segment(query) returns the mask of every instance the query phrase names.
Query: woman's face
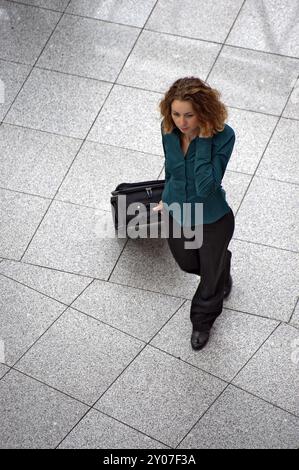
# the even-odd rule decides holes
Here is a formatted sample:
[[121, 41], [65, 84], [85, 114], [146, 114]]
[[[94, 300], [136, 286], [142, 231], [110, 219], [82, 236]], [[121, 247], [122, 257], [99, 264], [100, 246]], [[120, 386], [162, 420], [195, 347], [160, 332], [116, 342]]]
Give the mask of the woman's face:
[[175, 125], [179, 128], [181, 132], [187, 136], [194, 136], [199, 132], [200, 128], [200, 122], [197, 116], [194, 111], [191, 102], [187, 101], [174, 100], [171, 105], [171, 115]]

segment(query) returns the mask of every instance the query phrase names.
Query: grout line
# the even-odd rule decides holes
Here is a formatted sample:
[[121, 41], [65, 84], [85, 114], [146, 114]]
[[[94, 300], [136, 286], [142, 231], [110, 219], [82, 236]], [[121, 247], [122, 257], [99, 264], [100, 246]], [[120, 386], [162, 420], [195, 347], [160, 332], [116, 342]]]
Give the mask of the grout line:
[[273, 128], [269, 138], [262, 153], [253, 173], [251, 178], [245, 191], [238, 207], [236, 211], [235, 216], [236, 217], [248, 192], [255, 177], [257, 172], [259, 166], [267, 150], [273, 136], [282, 118], [282, 115], [286, 107], [292, 93], [295, 87], [297, 80], [296, 80], [292, 89], [290, 90], [289, 95], [281, 112], [278, 119], [275, 124]]
[[22, 2], [22, 0], [4, 0], [8, 3], [19, 4], [29, 8], [31, 7], [37, 9], [43, 10], [56, 12], [59, 13], [64, 13], [65, 10], [68, 6], [70, 2], [70, 1], [68, 2], [66, 7], [64, 9], [60, 10], [56, 10], [56, 9], [43, 6], [36, 5], [28, 3]]
[[[95, 205], [91, 205], [75, 202], [66, 199], [48, 196], [40, 194], [29, 192], [25, 190], [19, 190], [15, 188], [0, 186], [0, 190], [2, 190], [25, 195], [39, 198], [55, 202], [61, 202], [70, 205], [87, 208], [95, 210], [99, 210], [105, 212], [111, 212], [110, 208], [100, 208]], [[266, 180], [289, 185], [295, 186], [299, 186], [299, 183], [292, 181], [282, 180], [275, 178], [262, 175], [256, 175], [256, 177]], [[234, 170], [227, 170], [227, 172], [234, 174], [247, 176], [251, 177], [252, 174]], [[164, 164], [159, 173], [158, 180], [163, 172]], [[270, 247], [273, 245], [264, 244]], [[118, 147], [121, 149], [122, 147]]]
[[240, 11], [243, 7], [243, 5], [241, 6], [239, 11], [223, 43], [221, 41], [217, 41], [209, 39], [195, 37], [177, 34], [173, 32], [163, 31], [152, 29], [145, 26], [147, 22], [145, 22], [143, 26], [138, 26], [131, 24], [108, 20], [103, 18], [96, 18], [92, 16], [87, 15], [83, 15], [76, 13], [66, 11], [69, 5], [63, 10], [57, 10], [43, 6], [39, 6], [32, 4], [24, 3], [20, 0], [5, 0], [10, 3], [14, 3], [29, 7], [37, 8], [42, 10], [51, 11], [59, 13], [63, 13], [67, 16], [75, 16], [84, 19], [88, 19], [100, 22], [136, 29], [142, 29], [149, 32], [156, 33], [162, 35], [166, 35], [192, 40], [220, 45], [224, 44], [226, 46], [239, 49], [276, 56], [284, 58], [295, 59], [299, 59], [299, 57], [291, 55], [286, 55], [281, 53], [247, 47], [228, 43], [224, 42], [228, 39], [229, 34], [233, 27], [240, 13]]
[[[227, 384], [227, 385], [220, 393], [205, 411], [184, 436], [177, 445], [178, 447], [181, 443], [187, 436], [197, 425], [199, 422], [208, 412], [218, 400], [224, 393], [229, 386], [235, 386], [232, 382], [254, 356], [261, 348], [264, 344], [270, 337], [273, 333], [280, 325], [281, 324], [278, 324], [256, 350], [250, 357], [237, 373], [236, 373], [228, 383], [226, 380]], [[264, 400], [262, 401], [267, 401], [260, 397], [256, 397], [258, 398]], [[270, 403], [274, 406], [279, 407], [272, 403]], [[251, 395], [255, 396], [252, 392]], [[248, 394], [247, 390], [245, 390]], [[293, 413], [288, 412], [291, 414]]]
[[[92, 284], [93, 280], [87, 285], [84, 288], [72, 302], [68, 305], [61, 303], [63, 302], [56, 301], [60, 303], [65, 307], [62, 312], [58, 316], [43, 332], [29, 347], [14, 363], [12, 366], [13, 368], [35, 345], [48, 331], [55, 323], [57, 323], [64, 314], [69, 308], [73, 308], [71, 306], [73, 302], [75, 302], [78, 297], [83, 294], [86, 289]], [[14, 282], [18, 282], [21, 284], [18, 280]]]
[[295, 304], [289, 319], [287, 323], [291, 325], [291, 326], [295, 326], [296, 327], [295, 325], [291, 324], [291, 322], [295, 313], [296, 308], [299, 301], [299, 297], [298, 297], [296, 302], [295, 303]]
[[[142, 31], [142, 29], [136, 39], [134, 44], [127, 58], [119, 72], [114, 83], [110, 89], [93, 121], [87, 133], [72, 161], [65, 175], [57, 189], [52, 201], [50, 203], [48, 207], [42, 217], [38, 225], [25, 249], [21, 257], [21, 261], [22, 260], [40, 226], [48, 212], [54, 200], [56, 195], [58, 194], [59, 190], [68, 174], [82, 147], [87, 139], [89, 134], [95, 123], [99, 115], [110, 95], [113, 89], [115, 83], [117, 79], [125, 65], [132, 52], [139, 37]], [[55, 30], [60, 20], [62, 19], [63, 15], [62, 15], [56, 26], [53, 31], [41, 52], [34, 65], [36, 64], [38, 60]], [[119, 258], [118, 258], [114, 266], [110, 275], [111, 276], [114, 270]], [[122, 253], [128, 241], [126, 240], [120, 254]]]
[[[122, 374], [134, 361], [144, 349], [148, 346], [152, 347], [159, 350], [164, 353], [169, 354], [171, 357], [178, 358], [152, 345], [148, 342], [141, 351], [137, 354], [123, 371], [119, 375], [114, 381], [100, 397], [91, 407], [83, 402], [55, 388], [32, 377], [21, 371], [17, 371], [37, 381], [66, 395], [75, 400], [80, 402], [89, 407], [87, 411], [60, 442], [57, 446], [58, 447], [61, 443], [79, 423], [90, 410], [93, 409], [100, 413], [107, 414], [100, 410], [93, 408], [97, 401], [99, 401], [106, 392]], [[63, 182], [68, 173], [83, 145], [94, 124], [104, 105], [111, 92], [112, 88], [116, 85], [121, 85], [116, 83], [115, 81], [102, 105], [100, 110], [90, 128], [84, 140], [70, 165], [69, 169], [63, 179]], [[85, 315], [89, 316], [94, 319], [106, 324], [106, 323], [83, 312], [71, 306], [74, 301], [84, 293], [85, 290], [97, 279], [93, 277], [93, 279], [83, 290], [72, 302], [70, 305], [65, 304], [41, 292], [39, 293], [45, 296], [57, 301], [64, 305], [67, 305], [67, 308], [72, 308], [76, 310]], [[62, 313], [44, 332], [30, 347], [18, 360], [14, 365], [10, 367], [8, 371], [6, 372], [2, 378], [11, 370], [18, 370], [13, 368], [18, 362], [35, 344], [58, 319], [65, 313], [67, 309], [65, 309]], [[186, 435], [180, 442], [188, 435], [193, 428], [202, 418], [228, 387], [230, 385], [243, 390], [242, 388], [235, 385], [230, 382], [219, 395], [209, 407], [203, 414], [194, 426], [190, 429]], [[257, 350], [244, 365], [235, 375], [232, 380], [236, 379], [235, 378], [242, 370], [263, 345], [283, 322], [280, 322], [268, 337]], [[40, 55], [41, 55], [48, 42], [55, 30], [58, 24], [61, 20], [64, 15], [69, 15], [65, 12], [70, 2], [70, 0], [62, 13], [61, 11], [57, 12], [62, 14], [51, 34], [42, 51]], [[189, 299], [185, 299], [182, 304], [173, 314], [160, 329], [152, 338], [150, 341], [152, 341], [155, 337], [173, 317], [177, 312]], [[297, 416], [292, 413], [262, 398], [257, 396], [250, 392], [246, 390], [243, 391], [250, 394], [284, 411], [292, 415]], [[231, 47], [235, 47], [241, 49], [253, 50], [246, 48], [242, 48], [238, 46], [234, 46], [227, 44], [223, 43], [219, 53], [217, 56], [213, 65], [209, 72], [208, 76], [209, 76], [215, 63], [218, 58], [221, 51], [225, 45]], [[280, 115], [280, 119], [278, 120], [274, 129], [266, 146], [266, 149], [279, 122], [282, 118], [282, 114], [286, 106], [291, 94], [293, 90], [293, 88], [288, 98], [283, 110]], [[108, 280], [100, 280], [102, 281], [117, 284], [117, 283], [109, 280], [126, 245], [125, 244], [114, 267], [111, 272]], [[51, 202], [47, 210], [42, 219], [43, 220], [49, 209], [58, 191], [57, 190], [53, 198], [53, 199], [45, 197], [45, 199], [50, 199]], [[254, 173], [249, 184], [242, 200], [238, 209], [238, 211], [246, 194], [253, 178], [256, 174]], [[32, 72], [33, 68], [40, 68], [34, 64], [32, 68], [24, 82], [22, 88]], [[135, 430], [136, 429], [126, 423], [123, 423], [116, 418], [112, 416], [111, 418]], [[244, 1], [238, 14], [225, 40], [226, 41], [229, 34], [245, 2]], [[260, 52], [275, 55], [279, 55], [281, 54], [272, 53], [265, 51], [252, 50], [255, 52]], [[139, 34], [128, 56], [128, 58], [131, 54], [140, 35]], [[11, 108], [15, 101], [19, 93], [18, 93], [12, 103], [4, 117], [6, 117], [8, 112]], [[269, 246], [271, 248], [276, 248], [285, 251], [289, 251], [294, 252], [291, 250], [286, 250], [278, 247]], [[263, 157], [265, 150], [264, 151], [256, 168], [255, 173]], [[154, 438], [155, 437], [147, 436], [150, 438], [162, 443], [162, 444], [166, 445], [166, 444]], [[136, 431], [146, 436], [148, 435], [137, 429]], [[182, 361], [187, 364], [196, 367], [194, 364], [191, 364], [186, 361]], [[12, 3], [23, 3], [13, 0], [11, 0]], [[131, 336], [131, 335], [116, 328], [115, 329]], [[25, 255], [26, 250], [28, 249], [29, 244], [26, 249], [21, 258]], [[295, 310], [295, 306], [292, 313], [291, 317], [289, 321], [290, 321]], [[202, 369], [198, 368], [200, 370], [206, 373], [210, 373]], [[215, 377], [225, 382], [225, 380], [216, 376]], [[125, 26], [132, 27], [136, 28], [138, 27], [127, 25], [122, 25]], [[292, 57], [281, 55], [283, 57], [295, 58], [297, 57]], [[169, 294], [164, 294], [160, 292], [156, 293], [163, 295], [167, 295]], [[30, 6], [34, 7], [36, 6], [32, 5], [25, 4], [26, 6]], [[286, 118], [288, 119], [297, 120], [296, 118]], [[143, 27], [141, 32], [148, 29], [144, 28]], [[125, 64], [124, 64], [121, 70], [118, 75], [119, 76]], [[23, 284], [19, 281], [13, 279], [16, 282]], [[116, 24], [116, 23], [106, 21], [106, 22]], [[167, 33], [157, 32], [161, 34], [165, 34]], [[5, 275], [2, 276], [12, 279]], [[291, 182], [288, 184], [297, 184]], [[72, 274], [77, 275], [79, 274], [73, 273], [69, 273]], [[160, 172], [162, 175], [163, 168]], [[145, 289], [141, 289], [146, 291], [151, 292]], [[210, 43], [213, 41], [205, 41]], [[38, 227], [39, 228], [42, 221], [41, 221]], [[143, 341], [138, 338], [135, 338], [141, 341]], [[33, 130], [38, 131], [37, 128]], [[111, 325], [107, 324], [108, 326], [112, 327]], [[90, 78], [88, 77], [81, 77], [84, 78]], [[156, 4], [155, 5], [152, 10], [155, 8]], [[44, 9], [48, 10], [52, 11], [46, 8]], [[134, 86], [129, 88], [135, 88]], [[246, 108], [245, 111], [249, 111]], [[69, 138], [71, 136], [65, 136]], [[19, 190], [14, 192], [20, 192]], [[36, 197], [42, 197], [41, 195]], [[34, 236], [37, 230], [36, 230], [33, 236]], [[257, 243], [253, 244], [261, 245]], [[0, 264], [3, 260], [0, 260]], [[79, 15], [73, 15], [76, 16], [81, 16]], [[47, 70], [52, 70], [50, 69], [44, 69]], [[266, 113], [260, 113], [263, 114], [268, 114]], [[82, 206], [85, 207], [90, 207], [88, 206]], [[83, 277], [88, 277], [86, 276], [80, 276]], [[129, 287], [134, 287], [132, 286], [126, 286]], [[183, 37], [182, 35], [178, 37]], [[235, 109], [240, 109], [239, 107]], [[251, 112], [256, 112], [255, 110]], [[82, 140], [81, 138], [77, 140]], [[60, 202], [65, 202], [64, 200]], [[248, 243], [253, 243], [252, 241]], [[47, 269], [52, 269], [51, 267]], [[268, 319], [268, 317], [263, 317]], [[180, 444], [180, 443], [176, 445], [178, 446]], [[152, 14], [150, 13], [149, 17]], [[127, 58], [126, 62], [129, 59]], [[31, 288], [32, 290], [36, 289]], [[60, 188], [62, 182], [59, 187]], [[30, 242], [31, 244], [32, 238]], [[31, 287], [25, 286], [29, 288]], [[58, 10], [51, 10], [54, 11]], [[0, 125], [2, 124], [1, 121]], [[278, 180], [273, 179], [276, 181]], [[267, 246], [269, 245], [262, 245]], [[99, 20], [102, 21], [104, 20]], [[152, 30], [147, 30], [150, 31]], [[193, 39], [195, 38], [190, 38]], [[116, 79], [117, 80], [118, 76]], [[61, 134], [56, 134], [59, 135]], [[272, 178], [267, 178], [270, 179]], [[29, 264], [31, 263], [26, 263]], [[119, 284], [122, 285], [124, 284]], [[38, 292], [40, 291], [35, 291]], [[209, 374], [212, 375], [214, 374]]]
[[[149, 293], [157, 294], [159, 296], [170, 297], [171, 299], [175, 299], [179, 300], [183, 302], [181, 306], [186, 302], [191, 302], [191, 299], [184, 297], [153, 290], [148, 289], [138, 286], [134, 286], [111, 280], [102, 279], [75, 273], [63, 271], [55, 268], [51, 268], [46, 266], [37, 265], [26, 261], [23, 261], [20, 263], [31, 266], [38, 267], [52, 271], [56, 271], [67, 274], [73, 275], [94, 281], [105, 282], [130, 289], [135, 289]], [[277, 318], [269, 317], [253, 312], [242, 310], [224, 305], [223, 304], [223, 308], [229, 311], [241, 313], [246, 315], [250, 315], [256, 317], [283, 323], [289, 326], [289, 320], [285, 321]], [[0, 272], [0, 278], [2, 276], [22, 285], [40, 294], [65, 306], [69, 307], [72, 305], [61, 301], [54, 297], [52, 297], [44, 292], [38, 290], [29, 285], [10, 276]], [[3, 261], [12, 261], [18, 263], [21, 261], [5, 258], [0, 261], [0, 263]], [[82, 311], [80, 312], [90, 316], [92, 316], [87, 313]], [[77, 297], [71, 302], [73, 303], [78, 297]], [[78, 309], [72, 306], [73, 309], [78, 310]], [[111, 327], [113, 325], [107, 324]], [[121, 331], [125, 333], [122, 329]]]
[[57, 448], [70, 433], [83, 419], [91, 410], [110, 418], [115, 421], [116, 421], [125, 426], [130, 428], [135, 431], [151, 439], [164, 445], [169, 448], [172, 448], [165, 443], [154, 437], [149, 435], [125, 422], [107, 413], [92, 406], [73, 396], [68, 393], [63, 391], [48, 383], [31, 375], [28, 373], [20, 370], [14, 367], [5, 366], [9, 368], [4, 375], [0, 380], [2, 380], [11, 370], [16, 372], [20, 374], [53, 390], [87, 407], [88, 408], [74, 426], [70, 430], [64, 438], [59, 442], [55, 448]]

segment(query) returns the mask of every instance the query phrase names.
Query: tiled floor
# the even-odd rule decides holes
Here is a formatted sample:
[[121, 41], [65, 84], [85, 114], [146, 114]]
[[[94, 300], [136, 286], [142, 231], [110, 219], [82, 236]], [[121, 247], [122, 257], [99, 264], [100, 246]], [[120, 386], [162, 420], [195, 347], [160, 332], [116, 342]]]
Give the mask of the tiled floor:
[[[299, 59], [299, 7], [293, 0], [83, 0], [0, 0], [0, 201], [0, 383], [0, 448], [175, 448], [299, 448], [299, 370], [298, 237]], [[110, 193], [119, 182], [164, 178], [158, 102], [169, 85], [179, 76], [197, 75], [221, 91], [237, 141], [223, 183], [237, 223], [231, 243], [233, 290], [213, 328], [208, 345], [201, 351], [193, 351], [190, 344], [191, 324], [189, 318], [191, 300], [199, 281], [197, 277], [179, 270], [164, 239], [119, 239], [100, 236], [104, 222], [111, 226]]]

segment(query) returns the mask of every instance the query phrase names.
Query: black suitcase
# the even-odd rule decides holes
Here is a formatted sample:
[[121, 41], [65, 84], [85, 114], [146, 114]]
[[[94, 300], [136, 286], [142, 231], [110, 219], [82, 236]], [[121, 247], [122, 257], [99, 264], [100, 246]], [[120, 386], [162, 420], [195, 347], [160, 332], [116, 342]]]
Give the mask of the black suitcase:
[[[149, 181], [146, 181], [134, 183], [120, 183], [111, 194], [112, 195], [110, 199], [114, 226], [116, 230], [125, 226], [126, 227], [131, 220], [138, 215], [138, 219], [139, 225], [143, 225], [150, 226], [152, 222], [153, 218], [161, 224], [161, 211], [151, 213], [154, 206], [160, 202], [165, 183], [165, 180], [153, 180]], [[119, 204], [119, 195], [126, 195], [125, 208], [125, 213], [122, 212], [120, 220], [118, 212]], [[128, 206], [132, 203], [137, 203], [137, 207], [140, 204], [140, 212], [136, 211], [133, 215], [127, 214]], [[144, 204], [143, 208], [140, 203]], [[158, 213], [158, 217], [154, 215]], [[152, 207], [149, 206], [153, 203]]]

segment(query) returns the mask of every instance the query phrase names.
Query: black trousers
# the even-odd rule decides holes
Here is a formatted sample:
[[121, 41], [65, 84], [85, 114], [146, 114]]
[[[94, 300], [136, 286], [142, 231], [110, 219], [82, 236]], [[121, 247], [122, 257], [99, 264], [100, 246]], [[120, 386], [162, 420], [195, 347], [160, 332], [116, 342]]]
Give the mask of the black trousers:
[[[210, 330], [214, 322], [222, 311], [223, 303], [224, 287], [229, 280], [232, 253], [228, 248], [229, 243], [233, 235], [235, 224], [235, 218], [231, 209], [229, 212], [215, 222], [202, 225], [203, 233], [203, 238], [202, 245], [198, 248], [187, 249], [183, 246], [185, 241], [192, 241], [192, 238], [186, 238], [182, 228], [178, 224], [169, 212], [169, 235], [167, 239], [170, 250], [180, 268], [186, 272], [196, 274], [201, 276], [200, 282], [192, 300], [190, 314], [190, 318], [194, 329], [202, 331]], [[180, 232], [180, 238], [173, 238], [174, 228], [175, 224]]]

